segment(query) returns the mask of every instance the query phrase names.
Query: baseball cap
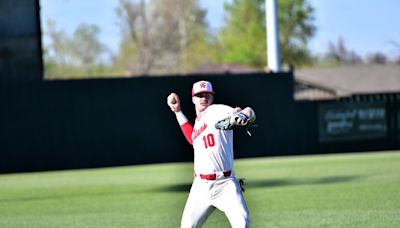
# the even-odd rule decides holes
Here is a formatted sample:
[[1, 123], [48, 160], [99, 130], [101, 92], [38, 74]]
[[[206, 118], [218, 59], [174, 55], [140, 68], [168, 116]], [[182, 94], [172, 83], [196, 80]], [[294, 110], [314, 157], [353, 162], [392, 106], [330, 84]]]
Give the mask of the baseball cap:
[[194, 82], [192, 89], [192, 96], [193, 96], [199, 93], [204, 93], [202, 92], [210, 93], [214, 94], [213, 88], [211, 83], [208, 81], [199, 81], [195, 83]]

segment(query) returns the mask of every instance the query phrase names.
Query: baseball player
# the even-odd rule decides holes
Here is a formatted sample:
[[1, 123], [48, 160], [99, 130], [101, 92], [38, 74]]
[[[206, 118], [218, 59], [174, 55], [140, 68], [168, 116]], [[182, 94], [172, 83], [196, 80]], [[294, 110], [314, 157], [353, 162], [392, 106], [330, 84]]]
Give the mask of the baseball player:
[[185, 137], [189, 143], [193, 145], [194, 151], [194, 180], [183, 213], [181, 221], [181, 227], [201, 227], [208, 217], [216, 208], [225, 213], [232, 227], [249, 227], [249, 213], [244, 199], [242, 194], [241, 187], [233, 169], [233, 162], [234, 158], [233, 149], [233, 133], [232, 129], [237, 126], [247, 126], [254, 122], [256, 117], [254, 112], [249, 106], [244, 109], [236, 108], [221, 104], [213, 104], [214, 100], [214, 91], [211, 83], [207, 81], [200, 81], [193, 84], [192, 91], [192, 100], [197, 115], [194, 126], [186, 118], [181, 109], [179, 97], [176, 93], [171, 93], [167, 99], [167, 104], [175, 114], [178, 122]]

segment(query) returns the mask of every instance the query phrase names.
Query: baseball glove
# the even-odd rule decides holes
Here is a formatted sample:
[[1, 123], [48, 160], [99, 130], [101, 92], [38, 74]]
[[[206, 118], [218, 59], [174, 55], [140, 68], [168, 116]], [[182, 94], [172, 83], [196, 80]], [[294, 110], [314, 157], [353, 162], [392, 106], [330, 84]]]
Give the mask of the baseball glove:
[[215, 125], [216, 128], [222, 130], [230, 130], [239, 125], [241, 126], [245, 126], [249, 123], [250, 119], [248, 116], [243, 113], [239, 112], [232, 112], [225, 118], [217, 122]]
[[256, 116], [252, 108], [246, 107], [246, 108], [240, 111], [230, 113], [226, 118], [219, 121], [215, 124], [215, 128], [222, 130], [231, 130], [236, 126], [249, 126], [256, 120]]

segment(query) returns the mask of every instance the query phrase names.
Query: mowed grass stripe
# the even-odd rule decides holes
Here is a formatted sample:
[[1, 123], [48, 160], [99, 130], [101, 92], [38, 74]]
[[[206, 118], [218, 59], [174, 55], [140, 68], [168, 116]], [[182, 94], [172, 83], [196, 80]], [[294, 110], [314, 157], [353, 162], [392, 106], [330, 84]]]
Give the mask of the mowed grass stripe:
[[[235, 168], [238, 176], [246, 178], [248, 185], [244, 194], [251, 214], [252, 227], [400, 227], [400, 151], [365, 153], [317, 155], [242, 159], [236, 161]], [[181, 215], [190, 187], [193, 172], [191, 163], [162, 164], [93, 169], [30, 173], [0, 175], [0, 227], [179, 227]], [[203, 227], [231, 227], [221, 212], [215, 211]]]

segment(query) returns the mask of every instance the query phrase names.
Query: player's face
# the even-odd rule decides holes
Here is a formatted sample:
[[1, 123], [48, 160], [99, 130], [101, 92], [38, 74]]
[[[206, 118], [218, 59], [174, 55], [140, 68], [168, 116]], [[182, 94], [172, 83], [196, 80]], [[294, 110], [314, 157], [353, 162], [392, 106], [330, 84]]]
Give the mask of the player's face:
[[213, 99], [214, 97], [212, 93], [198, 93], [192, 97], [192, 102], [194, 103], [196, 110], [196, 111], [200, 112], [205, 110], [205, 109], [213, 103]]

